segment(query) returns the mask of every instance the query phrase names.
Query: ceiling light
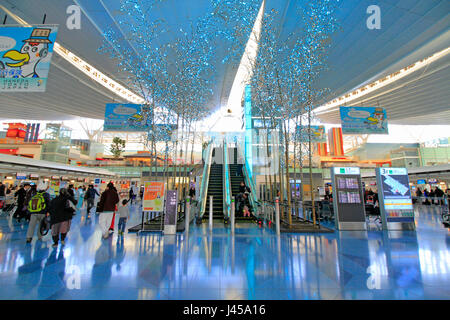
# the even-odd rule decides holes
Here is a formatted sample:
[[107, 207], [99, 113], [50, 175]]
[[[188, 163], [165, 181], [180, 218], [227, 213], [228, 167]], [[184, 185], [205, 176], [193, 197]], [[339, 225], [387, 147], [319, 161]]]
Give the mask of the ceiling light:
[[362, 97], [370, 93], [388, 85], [416, 71], [441, 58], [450, 53], [450, 47], [447, 48], [428, 57], [422, 59], [400, 70], [375, 81], [369, 84], [360, 87], [339, 97], [334, 99], [323, 105], [314, 109], [314, 113], [318, 115], [330, 112], [334, 108], [340, 107], [345, 105], [352, 101]]

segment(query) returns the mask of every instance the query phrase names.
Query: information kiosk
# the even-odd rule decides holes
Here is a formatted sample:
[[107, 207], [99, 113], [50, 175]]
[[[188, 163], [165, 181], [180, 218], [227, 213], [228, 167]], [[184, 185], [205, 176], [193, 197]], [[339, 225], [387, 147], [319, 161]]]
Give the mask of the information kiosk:
[[380, 209], [382, 224], [384, 230], [415, 230], [414, 215], [414, 211], [411, 196], [408, 173], [406, 168], [377, 168], [376, 172]]
[[356, 167], [336, 167], [331, 168], [331, 172], [333, 195], [333, 204], [335, 215], [335, 221], [336, 229], [341, 230], [366, 230], [365, 209], [361, 180], [360, 169]]

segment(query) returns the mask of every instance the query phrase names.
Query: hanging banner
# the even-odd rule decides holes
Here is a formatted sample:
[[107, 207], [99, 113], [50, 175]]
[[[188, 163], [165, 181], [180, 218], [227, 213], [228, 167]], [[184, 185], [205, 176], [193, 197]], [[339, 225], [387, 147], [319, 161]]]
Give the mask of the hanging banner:
[[380, 107], [340, 107], [340, 114], [343, 134], [388, 134], [387, 115], [385, 109]]
[[150, 107], [145, 105], [137, 104], [106, 104], [105, 115], [104, 127], [104, 131], [132, 131], [134, 132], [147, 131], [151, 123], [151, 119], [149, 119], [150, 112]]
[[164, 182], [144, 182], [143, 208], [143, 211], [154, 212], [163, 212], [164, 208], [164, 203], [165, 187]]
[[[325, 127], [322, 125], [311, 125], [311, 141], [317, 143], [322, 143], [327, 141], [326, 136]], [[310, 127], [306, 126], [301, 125], [303, 126], [297, 126], [297, 130], [300, 134], [298, 136], [300, 139], [300, 141], [309, 141], [308, 134], [309, 128]]]
[[11, 26], [0, 26], [0, 92], [45, 92], [54, 45], [57, 35], [58, 27], [54, 25], [40, 25], [31, 27]]

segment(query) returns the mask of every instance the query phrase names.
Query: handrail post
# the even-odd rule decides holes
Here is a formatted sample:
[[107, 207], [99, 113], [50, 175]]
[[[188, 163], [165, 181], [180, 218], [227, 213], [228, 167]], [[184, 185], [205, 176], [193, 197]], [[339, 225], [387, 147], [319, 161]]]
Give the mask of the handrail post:
[[231, 200], [231, 232], [234, 236], [235, 230], [235, 197], [233, 196]]
[[186, 198], [185, 215], [185, 234], [187, 235], [189, 231], [190, 219], [190, 198], [188, 195]]
[[212, 231], [213, 227], [213, 197], [211, 194], [210, 198], [209, 215], [209, 230]]
[[275, 208], [276, 222], [275, 220], [276, 226], [276, 234], [279, 235], [280, 235], [280, 210], [279, 199], [280, 198], [276, 197], [275, 202]]

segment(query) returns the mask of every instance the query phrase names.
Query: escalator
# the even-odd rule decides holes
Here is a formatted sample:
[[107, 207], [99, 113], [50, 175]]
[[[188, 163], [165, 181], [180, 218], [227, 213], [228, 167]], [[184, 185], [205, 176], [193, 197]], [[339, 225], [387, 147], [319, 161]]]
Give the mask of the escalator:
[[[245, 183], [245, 178], [243, 170], [243, 166], [238, 164], [231, 164], [229, 165], [231, 185], [232, 194], [235, 198], [236, 200], [236, 204], [238, 204], [237, 199], [238, 193], [239, 195], [240, 184], [243, 180]], [[241, 212], [240, 214], [239, 209], [240, 208], [236, 207], [236, 222], [255, 221], [256, 219], [254, 215], [253, 214], [254, 208], [251, 209], [251, 216], [249, 217], [243, 217]], [[251, 190], [252, 194], [255, 190]], [[250, 185], [250, 189], [253, 189], [251, 187]]]
[[223, 199], [224, 195], [223, 184], [223, 164], [212, 164], [210, 167], [207, 196], [205, 200], [206, 200], [206, 204], [204, 213], [203, 217], [207, 219], [209, 218], [210, 208], [210, 196], [213, 196], [213, 219], [223, 219], [224, 217]]
[[[241, 181], [244, 181], [244, 179], [242, 171], [242, 165], [236, 164], [231, 164], [229, 165], [230, 175], [232, 194], [232, 196], [236, 197], [239, 193], [239, 189]], [[239, 173], [237, 172], [240, 171]]]

